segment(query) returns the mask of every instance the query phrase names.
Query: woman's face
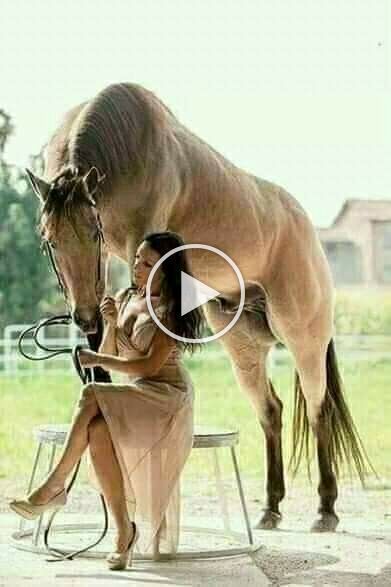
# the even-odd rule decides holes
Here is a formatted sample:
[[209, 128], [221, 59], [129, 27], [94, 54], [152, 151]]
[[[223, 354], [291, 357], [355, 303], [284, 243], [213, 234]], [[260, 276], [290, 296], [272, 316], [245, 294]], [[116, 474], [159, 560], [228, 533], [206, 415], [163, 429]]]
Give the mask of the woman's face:
[[[161, 257], [159, 253], [153, 249], [144, 240], [139, 246], [136, 252], [133, 268], [133, 280], [137, 287], [140, 288], [146, 286], [150, 272], [155, 264]], [[159, 292], [163, 274], [161, 266], [160, 265], [154, 275], [151, 286], [151, 292], [154, 294]]]

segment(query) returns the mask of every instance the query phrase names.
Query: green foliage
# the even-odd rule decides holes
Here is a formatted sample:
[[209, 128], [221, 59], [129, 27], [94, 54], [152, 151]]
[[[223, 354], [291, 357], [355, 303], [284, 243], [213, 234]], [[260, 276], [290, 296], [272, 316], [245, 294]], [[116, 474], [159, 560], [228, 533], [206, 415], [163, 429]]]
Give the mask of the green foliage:
[[5, 127], [10, 133], [12, 128], [9, 118], [6, 126], [1, 124], [4, 113], [0, 110], [0, 257], [0, 333], [8, 323], [24, 323], [34, 321], [44, 312], [48, 311], [59, 298], [56, 287], [56, 283], [49, 270], [47, 260], [40, 250], [40, 241], [36, 229], [38, 209], [38, 202], [22, 172], [1, 159], [5, 141]]
[[372, 335], [391, 334], [391, 295], [385, 293], [365, 292], [362, 290], [356, 293], [338, 292], [337, 296], [335, 312], [335, 325], [337, 334], [359, 334]]
[[49, 271], [47, 261], [40, 251], [40, 243], [36, 228], [36, 217], [37, 203], [29, 188], [19, 191], [9, 183], [0, 183], [0, 331], [9, 323], [24, 323], [36, 320], [51, 303], [57, 291], [55, 286], [55, 282]]

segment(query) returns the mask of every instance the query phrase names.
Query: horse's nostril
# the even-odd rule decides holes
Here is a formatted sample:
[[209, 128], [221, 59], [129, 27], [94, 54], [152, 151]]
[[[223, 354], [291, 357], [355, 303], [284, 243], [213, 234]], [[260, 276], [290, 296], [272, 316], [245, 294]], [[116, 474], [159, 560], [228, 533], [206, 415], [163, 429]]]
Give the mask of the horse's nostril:
[[92, 331], [96, 330], [97, 326], [97, 321], [94, 317], [94, 319], [84, 323], [85, 330], [88, 331]]
[[82, 316], [78, 310], [73, 311], [73, 319], [75, 324], [84, 332], [92, 332], [96, 330], [97, 326], [97, 314], [95, 313], [92, 317], [88, 317]]
[[73, 320], [76, 325], [80, 326], [82, 321], [79, 314], [77, 310], [73, 312]]

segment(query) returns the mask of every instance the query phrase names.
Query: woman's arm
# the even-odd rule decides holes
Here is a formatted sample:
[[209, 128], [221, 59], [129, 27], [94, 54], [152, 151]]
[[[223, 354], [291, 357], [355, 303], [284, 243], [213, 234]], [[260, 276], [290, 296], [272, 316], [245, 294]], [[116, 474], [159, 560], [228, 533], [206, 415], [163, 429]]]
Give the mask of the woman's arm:
[[102, 340], [97, 353], [102, 353], [112, 355], [118, 355], [118, 350], [116, 342], [116, 328], [118, 316], [118, 311], [128, 291], [128, 288], [124, 288], [119, 290], [114, 297], [109, 296], [105, 296], [100, 307], [104, 322], [104, 328]]
[[175, 340], [159, 329], [158, 329], [152, 340], [151, 346], [145, 355], [132, 359], [104, 354], [100, 352], [96, 353], [85, 349], [81, 350], [79, 355], [81, 363], [84, 367], [88, 367], [99, 366], [107, 370], [114, 370], [132, 376], [146, 377], [155, 375], [159, 371], [166, 361], [172, 349], [176, 345]]
[[109, 323], [105, 323], [103, 335], [101, 343], [98, 350], [98, 353], [113, 355], [118, 355], [118, 350], [116, 342], [116, 328], [115, 324]]

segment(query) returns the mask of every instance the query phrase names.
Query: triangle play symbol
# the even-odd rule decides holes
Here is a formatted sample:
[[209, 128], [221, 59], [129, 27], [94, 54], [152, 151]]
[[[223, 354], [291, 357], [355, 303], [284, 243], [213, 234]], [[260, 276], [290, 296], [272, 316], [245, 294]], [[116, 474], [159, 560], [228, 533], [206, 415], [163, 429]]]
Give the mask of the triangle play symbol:
[[181, 274], [181, 314], [182, 316], [195, 308], [220, 295], [220, 292], [208, 286], [202, 282], [182, 271]]

